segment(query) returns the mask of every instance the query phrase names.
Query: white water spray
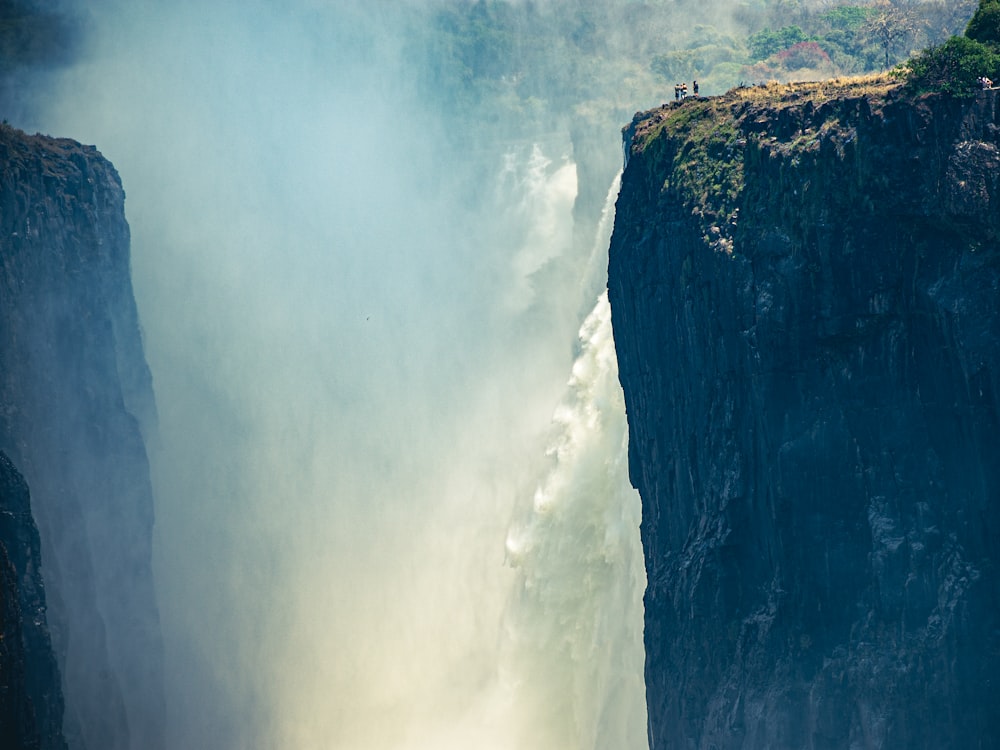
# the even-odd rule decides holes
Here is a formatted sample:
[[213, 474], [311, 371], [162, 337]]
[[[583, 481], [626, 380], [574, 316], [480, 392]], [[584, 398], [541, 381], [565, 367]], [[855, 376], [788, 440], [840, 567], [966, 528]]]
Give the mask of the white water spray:
[[638, 534], [640, 503], [627, 478], [627, 428], [612, 335], [610, 309], [606, 293], [602, 295], [580, 330], [581, 353], [575, 362], [565, 398], [553, 417], [553, 435], [548, 453], [552, 466], [535, 493], [531, 505], [510, 528], [506, 544], [508, 560], [518, 571], [513, 600], [505, 622], [504, 681], [518, 694], [519, 716], [535, 717], [543, 732], [531, 731], [517, 738], [516, 747], [579, 750], [645, 747], [646, 716], [643, 691], [642, 598], [645, 580]]
[[[638, 530], [641, 512], [640, 500], [627, 478], [627, 425], [614, 345], [607, 292], [602, 292], [579, 332], [579, 348], [565, 394], [554, 414], [547, 453], [550, 464], [528, 504], [519, 509], [506, 540], [507, 560], [518, 572], [506, 618], [501, 666], [504, 685], [518, 696], [518, 716], [534, 717], [530, 730], [517, 737], [516, 747], [579, 750], [603, 748], [646, 748], [646, 718], [643, 681], [642, 602], [645, 580]], [[621, 175], [611, 185], [581, 287], [587, 290], [597, 278], [606, 279], [607, 250]]]
[[[565, 391], [553, 415], [546, 437], [545, 461], [533, 492], [526, 491], [506, 532], [504, 563], [516, 573], [505, 585], [507, 600], [501, 624], [496, 669], [491, 679], [481, 685], [462, 715], [411, 736], [394, 750], [475, 747], [482, 750], [644, 750], [647, 746], [643, 670], [642, 605], [645, 577], [639, 535], [640, 501], [627, 476], [627, 425], [617, 367], [608, 297], [603, 291], [578, 332], [578, 350]], [[532, 253], [560, 253], [567, 248], [532, 246], [541, 238], [564, 236], [551, 224], [567, 222], [566, 167], [554, 168], [536, 147], [524, 163], [509, 155], [503, 174], [518, 173], [517, 191], [531, 197], [519, 207], [534, 206], [536, 210], [520, 216], [528, 224], [525, 243], [514, 257], [513, 266], [521, 270], [520, 259]], [[578, 285], [584, 289], [604, 272], [620, 174], [610, 189], [593, 250]], [[506, 468], [514, 478], [521, 472], [512, 464]], [[537, 294], [560, 292], [542, 288]]]
[[[572, 344], [582, 306], [602, 283], [614, 187], [596, 253], [571, 248], [576, 172], [565, 135], [544, 147], [460, 154], [448, 148], [447, 123], [402, 91], [401, 67], [390, 56], [344, 70], [350, 48], [329, 62], [314, 19], [279, 9], [145, 3], [114, 15], [111, 24], [129, 22], [54, 96], [48, 129], [96, 143], [115, 161], [128, 191], [136, 293], [160, 411], [160, 439], [152, 455], [157, 506], [155, 563], [167, 661], [169, 745], [189, 750], [631, 750], [644, 747], [638, 502], [625, 480], [625, 430], [605, 300], [583, 325], [575, 365]], [[418, 115], [426, 130], [405, 121]]]

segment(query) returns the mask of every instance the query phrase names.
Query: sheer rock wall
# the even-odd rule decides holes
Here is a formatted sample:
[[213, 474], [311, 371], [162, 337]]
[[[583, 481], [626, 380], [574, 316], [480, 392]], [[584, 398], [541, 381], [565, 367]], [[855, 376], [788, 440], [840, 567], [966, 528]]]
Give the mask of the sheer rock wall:
[[628, 157], [610, 252], [609, 293], [630, 431], [630, 473], [643, 501], [642, 533], [648, 577], [645, 623], [647, 697], [651, 748], [1000, 748], [1000, 288], [1000, 91], [984, 92], [969, 102], [931, 96], [915, 99], [885, 85], [838, 89], [804, 86], [734, 91], [725, 97], [687, 101], [638, 115], [626, 131]]
[[66, 702], [65, 729], [70, 748], [155, 750], [163, 744], [162, 650], [151, 568], [153, 509], [147, 457], [140, 426], [153, 430], [155, 418], [151, 380], [144, 357], [130, 277], [128, 226], [124, 216], [124, 191], [115, 169], [96, 150], [65, 139], [29, 136], [5, 125], [0, 130], [0, 445], [31, 487], [32, 509], [41, 537], [41, 568], [48, 598], [48, 619]]

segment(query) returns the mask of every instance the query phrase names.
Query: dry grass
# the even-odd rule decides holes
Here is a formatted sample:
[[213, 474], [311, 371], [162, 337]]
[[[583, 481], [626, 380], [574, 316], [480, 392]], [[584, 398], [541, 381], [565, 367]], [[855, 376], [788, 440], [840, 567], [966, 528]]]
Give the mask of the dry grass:
[[830, 99], [864, 96], [871, 97], [881, 97], [902, 84], [888, 73], [877, 73], [861, 76], [841, 77], [815, 82], [796, 82], [784, 83], [772, 82], [762, 85], [730, 89], [720, 98], [734, 102], [748, 102], [756, 104], [775, 106], [797, 102], [807, 98], [819, 103]]
[[636, 125], [635, 133], [639, 150], [669, 122], [677, 123], [689, 119], [694, 112], [712, 111], [715, 117], [725, 117], [724, 113], [732, 112], [732, 106], [748, 105], [772, 109], [780, 109], [809, 101], [818, 105], [830, 100], [866, 97], [872, 100], [884, 99], [888, 93], [901, 87], [902, 83], [889, 73], [876, 73], [859, 76], [843, 76], [822, 81], [781, 83], [773, 81], [766, 84], [732, 88], [723, 95], [708, 97], [692, 97], [676, 102], [670, 102], [642, 114]]

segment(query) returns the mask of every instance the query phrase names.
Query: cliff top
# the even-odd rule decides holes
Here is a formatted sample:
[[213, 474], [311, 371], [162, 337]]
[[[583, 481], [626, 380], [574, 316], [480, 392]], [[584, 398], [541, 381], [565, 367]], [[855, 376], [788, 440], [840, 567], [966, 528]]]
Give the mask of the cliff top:
[[982, 91], [969, 100], [941, 94], [913, 94], [894, 78], [881, 74], [813, 83], [776, 84], [733, 89], [722, 96], [686, 99], [637, 114], [625, 129], [628, 161], [639, 160], [648, 177], [646, 187], [659, 203], [681, 207], [701, 220], [707, 244], [728, 253], [734, 252], [739, 214], [751, 208], [762, 210], [757, 189], [748, 187], [763, 171], [774, 172], [782, 194], [767, 196], [771, 209], [790, 208], [791, 204], [805, 199], [804, 191], [842, 191], [828, 201], [851, 201], [871, 212], [894, 213], [918, 209], [926, 215], [948, 216], [995, 225], [993, 170], [1000, 162], [1000, 90]]
[[[3, 122], [0, 128], [0, 234], [5, 240], [4, 250], [8, 252], [26, 242], [39, 244], [35, 251], [47, 246], [39, 238], [46, 212], [44, 201], [54, 204], [76, 205], [86, 215], [107, 210], [114, 214], [117, 206], [124, 200], [124, 192], [118, 172], [95, 146], [82, 144], [69, 138], [56, 138], [40, 134], [30, 135]], [[35, 189], [31, 201], [23, 196]]]
[[753, 107], [773, 111], [811, 101], [815, 105], [831, 100], [864, 97], [871, 101], [883, 101], [891, 93], [903, 87], [899, 81], [884, 73], [854, 77], [843, 77], [817, 82], [772, 83], [764, 85], [744, 86], [734, 88], [722, 95], [709, 97], [690, 97], [677, 102], [666, 103], [660, 107], [636, 114], [626, 132], [631, 140], [631, 152], [642, 151], [650, 141], [666, 127], [683, 130], [689, 120], [702, 120], [707, 114], [714, 118], [729, 118]]
[[754, 106], [769, 110], [777, 110], [811, 101], [816, 105], [833, 99], [847, 99], [863, 97], [873, 101], [882, 101], [892, 92], [901, 88], [902, 84], [884, 72], [870, 75], [835, 78], [825, 81], [802, 81], [790, 83], [772, 83], [750, 86], [738, 86], [719, 96], [693, 96], [642, 112], [637, 112], [625, 130], [631, 141], [632, 152], [641, 151], [666, 126], [683, 126], [683, 122], [695, 112], [711, 112], [721, 117], [729, 117], [748, 106]]
[[38, 133], [31, 135], [11, 125], [4, 121], [0, 126], [0, 145], [6, 146], [15, 145], [28, 147], [57, 156], [64, 157], [79, 152], [90, 156], [101, 155], [94, 145], [85, 145], [68, 138], [59, 138], [45, 135]]

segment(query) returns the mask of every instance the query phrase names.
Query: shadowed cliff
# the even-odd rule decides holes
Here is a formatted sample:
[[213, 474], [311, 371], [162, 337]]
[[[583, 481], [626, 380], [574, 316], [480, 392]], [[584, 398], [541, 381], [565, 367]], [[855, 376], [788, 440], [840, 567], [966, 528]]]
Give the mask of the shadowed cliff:
[[0, 130], [0, 449], [10, 457], [31, 488], [32, 509], [41, 539], [41, 569], [48, 599], [48, 619], [66, 702], [66, 735], [70, 748], [157, 748], [163, 744], [162, 650], [151, 570], [152, 498], [147, 458], [139, 423], [150, 429], [155, 419], [150, 375], [144, 358], [130, 279], [128, 226], [124, 217], [124, 193], [116, 171], [95, 149], [68, 140], [26, 135], [5, 125]]
[[22, 477], [4, 454], [0, 452], [0, 747], [25, 750], [66, 750], [62, 732], [63, 700], [59, 678], [46, 621], [46, 602], [40, 567], [40, 540], [31, 513], [28, 489]]
[[652, 748], [991, 748], [1000, 746], [1000, 573], [1000, 410], [1000, 109], [997, 90], [964, 102], [937, 95], [914, 99], [883, 80], [742, 90], [639, 114], [627, 130], [628, 154], [610, 253], [609, 292], [630, 430], [630, 474], [644, 501], [642, 532], [648, 578], [645, 624], [647, 694]]

